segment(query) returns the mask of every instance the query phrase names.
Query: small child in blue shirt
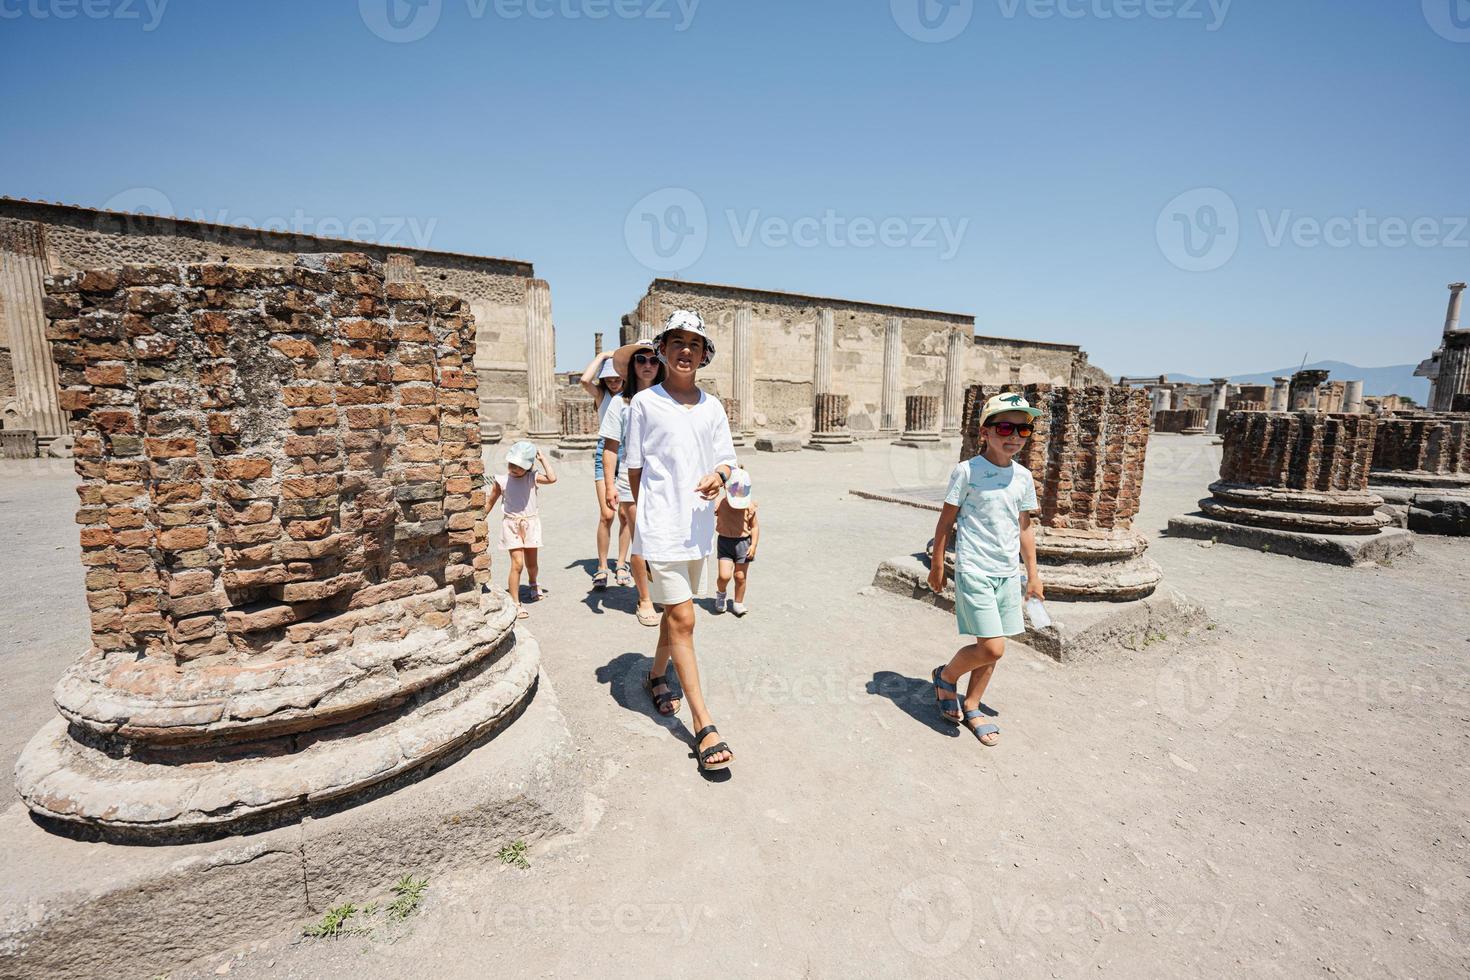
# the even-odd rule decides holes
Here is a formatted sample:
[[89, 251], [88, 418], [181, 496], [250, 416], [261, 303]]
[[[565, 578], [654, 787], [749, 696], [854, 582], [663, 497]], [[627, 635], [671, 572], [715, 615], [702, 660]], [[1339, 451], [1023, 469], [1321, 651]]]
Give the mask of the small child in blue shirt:
[[[956, 527], [955, 602], [959, 633], [976, 641], [960, 649], [949, 662], [932, 672], [938, 708], [947, 720], [968, 727], [984, 745], [993, 747], [999, 740], [999, 726], [984, 722], [980, 703], [1005, 646], [1005, 637], [1024, 632], [1020, 574], [1023, 561], [1027, 577], [1026, 597], [1045, 598], [1037, 567], [1035, 534], [1031, 515], [1039, 509], [1032, 473], [1012, 460], [1034, 431], [1033, 420], [1041, 414], [1018, 393], [1005, 393], [988, 399], [981, 416], [981, 453], [954, 467], [935, 534], [928, 585], [937, 593], [944, 589], [946, 540], [951, 527]], [[965, 673], [971, 674], [961, 713], [956, 684]]]

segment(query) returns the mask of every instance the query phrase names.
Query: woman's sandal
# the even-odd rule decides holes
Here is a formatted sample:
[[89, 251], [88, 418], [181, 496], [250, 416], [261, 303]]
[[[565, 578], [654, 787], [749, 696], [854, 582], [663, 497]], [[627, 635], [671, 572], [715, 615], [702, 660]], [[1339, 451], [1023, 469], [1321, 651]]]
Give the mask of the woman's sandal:
[[[650, 674], [645, 676], [644, 686], [660, 715], [670, 717], [676, 714], [681, 704], [671, 702], [681, 702], [680, 696], [675, 694], [666, 674], [656, 678]], [[663, 694], [655, 693], [654, 688], [664, 686], [669, 689]]]
[[600, 568], [594, 575], [592, 579], [594, 589], [599, 590], [607, 589], [609, 574], [607, 568]]
[[638, 622], [642, 625], [648, 627], [655, 627], [660, 625], [661, 618], [657, 612], [650, 607], [650, 611], [645, 614], [641, 607], [635, 613]]
[[635, 581], [631, 573], [630, 565], [624, 563], [617, 568], [615, 580], [616, 584], [621, 587], [635, 587]]
[[998, 744], [998, 740], [990, 742], [984, 741], [984, 736], [991, 735], [998, 735], [1000, 731], [999, 727], [992, 723], [975, 726], [970, 726], [969, 721], [974, 718], [985, 716], [985, 712], [979, 709], [973, 709], [964, 711], [964, 721], [983, 746], [992, 747]]
[[[706, 772], [722, 770], [728, 767], [733, 761], [733, 753], [725, 741], [720, 741], [703, 750], [697, 750], [698, 760], [700, 770]], [[715, 725], [708, 725], [700, 730], [695, 737], [696, 748], [706, 735], [712, 733], [718, 734]], [[728, 753], [730, 757], [723, 761], [711, 763], [707, 762], [708, 758], [722, 752]]]
[[944, 680], [942, 674], [945, 664], [935, 668], [931, 676], [935, 689], [935, 694], [946, 692], [957, 696], [953, 698], [936, 698], [936, 705], [942, 717], [952, 724], [958, 725], [962, 723], [957, 690], [954, 684]]

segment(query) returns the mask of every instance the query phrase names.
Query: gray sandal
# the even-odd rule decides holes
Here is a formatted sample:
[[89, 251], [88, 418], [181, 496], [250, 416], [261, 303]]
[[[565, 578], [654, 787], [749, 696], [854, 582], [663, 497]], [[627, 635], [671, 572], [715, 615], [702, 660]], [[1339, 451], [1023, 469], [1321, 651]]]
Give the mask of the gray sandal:
[[964, 720], [966, 725], [981, 743], [987, 747], [994, 747], [995, 743], [987, 743], [983, 741], [983, 736], [1000, 733], [999, 727], [993, 723], [989, 723], [977, 726], [970, 726], [969, 721], [973, 718], [986, 716], [981, 709], [964, 710]]

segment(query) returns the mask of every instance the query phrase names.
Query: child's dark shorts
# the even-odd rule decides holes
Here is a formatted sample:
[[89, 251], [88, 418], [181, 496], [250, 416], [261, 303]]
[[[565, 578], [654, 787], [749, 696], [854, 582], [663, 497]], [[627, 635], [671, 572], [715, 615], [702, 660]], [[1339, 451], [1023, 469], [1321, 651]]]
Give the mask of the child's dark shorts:
[[721, 560], [727, 560], [739, 564], [747, 564], [754, 560], [748, 556], [752, 539], [751, 536], [737, 537], [730, 537], [719, 535], [717, 542], [717, 557]]

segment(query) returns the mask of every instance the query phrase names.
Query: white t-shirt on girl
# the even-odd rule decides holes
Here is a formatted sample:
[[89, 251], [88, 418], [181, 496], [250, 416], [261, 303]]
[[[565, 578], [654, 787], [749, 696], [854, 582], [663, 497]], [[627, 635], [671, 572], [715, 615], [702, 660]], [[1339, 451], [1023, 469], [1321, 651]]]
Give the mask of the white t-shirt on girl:
[[702, 391], [697, 404], [687, 407], [676, 401], [661, 384], [636, 394], [628, 408], [626, 431], [626, 469], [641, 469], [632, 551], [649, 561], [666, 562], [697, 560], [706, 557], [713, 549], [716, 502], [702, 499], [695, 491], [700, 480], [721, 464], [734, 466], [735, 456], [728, 419], [722, 404]]

